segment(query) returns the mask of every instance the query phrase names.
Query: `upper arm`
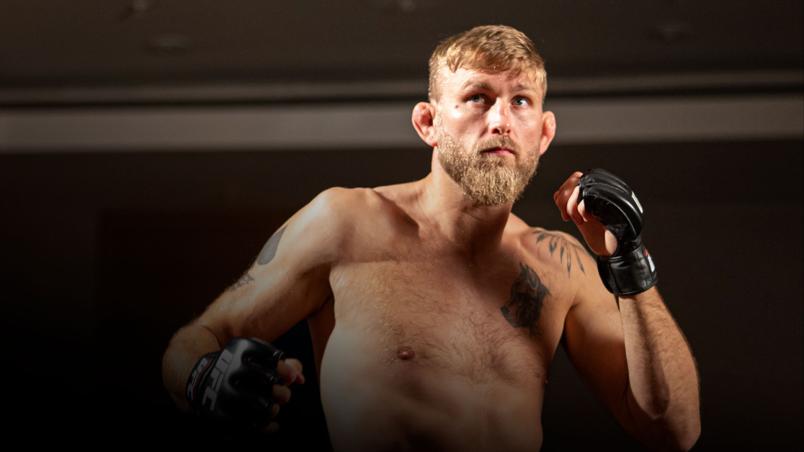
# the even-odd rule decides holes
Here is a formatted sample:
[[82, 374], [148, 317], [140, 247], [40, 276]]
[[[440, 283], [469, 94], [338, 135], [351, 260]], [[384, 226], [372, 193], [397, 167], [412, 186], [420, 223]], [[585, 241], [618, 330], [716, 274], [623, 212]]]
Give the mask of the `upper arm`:
[[577, 273], [581, 276], [576, 283], [575, 298], [565, 320], [564, 335], [564, 344], [568, 357], [586, 383], [590, 386], [597, 396], [621, 422], [625, 420], [625, 397], [628, 384], [628, 378], [622, 322], [615, 297], [604, 286], [596, 270], [597, 264], [592, 256], [584, 252], [580, 257], [584, 267], [591, 270], [584, 273]]
[[345, 189], [330, 189], [321, 193], [277, 230], [266, 243], [253, 263], [240, 280], [221, 294], [197, 320], [200, 325], [210, 330], [222, 345], [233, 336], [256, 337], [271, 341], [319, 309], [330, 295], [329, 270], [341, 251], [347, 230], [344, 204], [349, 202], [350, 192]]

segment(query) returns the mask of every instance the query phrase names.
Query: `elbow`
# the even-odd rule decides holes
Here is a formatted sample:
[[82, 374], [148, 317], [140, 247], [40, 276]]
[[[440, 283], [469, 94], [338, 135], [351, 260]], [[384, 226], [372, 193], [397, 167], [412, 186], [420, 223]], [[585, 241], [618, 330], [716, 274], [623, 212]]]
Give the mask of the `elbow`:
[[665, 423], [672, 439], [674, 450], [679, 450], [686, 451], [692, 449], [699, 439], [701, 432], [701, 423], [699, 403], [697, 396], [691, 400], [687, 400], [674, 406], [665, 417]]
[[658, 423], [662, 427], [658, 427], [646, 442], [651, 450], [670, 451], [688, 451], [692, 449], [697, 442], [701, 433], [700, 418], [697, 416], [691, 416], [681, 419], [664, 419]]
[[678, 433], [675, 435], [677, 439], [676, 445], [679, 446], [677, 450], [688, 451], [697, 443], [701, 433], [700, 416], [694, 416], [694, 418], [686, 421]]
[[647, 403], [631, 405], [633, 418], [636, 423], [637, 436], [650, 450], [689, 451], [697, 442], [701, 433], [700, 415], [697, 404], [671, 404], [669, 400], [658, 398]]

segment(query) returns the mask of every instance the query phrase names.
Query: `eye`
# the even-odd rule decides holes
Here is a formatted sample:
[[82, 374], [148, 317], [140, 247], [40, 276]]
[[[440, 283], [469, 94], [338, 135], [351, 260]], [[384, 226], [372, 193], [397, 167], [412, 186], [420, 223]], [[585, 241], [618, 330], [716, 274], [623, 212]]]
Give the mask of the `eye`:
[[518, 96], [514, 98], [513, 103], [514, 105], [519, 106], [529, 106], [531, 103], [529, 99], [523, 96]]
[[481, 94], [477, 93], [479, 94], [473, 94], [468, 96], [467, 98], [467, 102], [472, 103], [477, 103], [482, 104], [486, 103], [487, 99], [486, 95]]

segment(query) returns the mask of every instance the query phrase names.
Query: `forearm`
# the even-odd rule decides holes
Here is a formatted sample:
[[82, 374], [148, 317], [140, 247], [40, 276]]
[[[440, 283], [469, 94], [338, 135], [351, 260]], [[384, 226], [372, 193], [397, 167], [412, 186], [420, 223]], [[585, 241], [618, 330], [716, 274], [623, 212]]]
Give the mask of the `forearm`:
[[163, 356], [162, 365], [162, 375], [164, 384], [177, 406], [183, 410], [188, 410], [185, 391], [188, 378], [197, 361], [205, 354], [219, 350], [221, 346], [213, 333], [208, 329], [195, 322], [180, 329], [172, 338]]
[[664, 449], [689, 449], [697, 439], [700, 431], [699, 396], [698, 377], [691, 351], [683, 335], [664, 304], [655, 287], [638, 295], [620, 298], [619, 303], [623, 326], [629, 385], [626, 397], [635, 432], [647, 444]]

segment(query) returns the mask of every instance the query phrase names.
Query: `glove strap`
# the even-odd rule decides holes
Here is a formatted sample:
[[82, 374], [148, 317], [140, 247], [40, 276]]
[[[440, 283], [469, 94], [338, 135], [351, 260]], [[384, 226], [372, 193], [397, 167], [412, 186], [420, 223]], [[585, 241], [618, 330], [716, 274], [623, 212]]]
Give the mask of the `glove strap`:
[[194, 410], [198, 408], [198, 399], [201, 394], [199, 392], [201, 383], [206, 375], [211, 369], [215, 362], [220, 352], [211, 352], [201, 357], [196, 364], [191, 372], [186, 385], [186, 398], [190, 405]]
[[634, 295], [645, 291], [657, 284], [657, 274], [655, 266], [645, 246], [640, 243], [636, 248], [621, 255], [602, 257], [598, 256], [597, 261], [599, 274], [605, 286], [611, 293], [620, 296]]

